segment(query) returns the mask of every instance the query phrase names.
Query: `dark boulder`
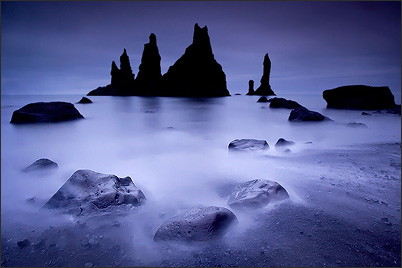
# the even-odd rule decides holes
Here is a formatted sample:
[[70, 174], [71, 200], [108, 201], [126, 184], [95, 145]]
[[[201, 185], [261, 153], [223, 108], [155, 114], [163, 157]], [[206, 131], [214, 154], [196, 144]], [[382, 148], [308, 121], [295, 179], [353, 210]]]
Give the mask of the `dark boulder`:
[[120, 57], [120, 70], [114, 61], [112, 61], [111, 72], [111, 84], [103, 87], [99, 87], [91, 91], [86, 95], [91, 96], [130, 96], [135, 95], [135, 82], [134, 78], [135, 76], [132, 71], [128, 54], [127, 53], [125, 48], [124, 51]]
[[270, 76], [271, 66], [271, 62], [268, 56], [268, 54], [265, 54], [263, 64], [263, 73], [262, 77], [260, 81], [261, 84], [260, 85], [255, 91], [253, 94], [254, 95], [260, 95], [265, 96], [272, 95], [276, 95], [271, 88], [270, 83]]
[[36, 160], [36, 161], [27, 167], [22, 170], [26, 172], [29, 171], [44, 170], [48, 170], [58, 168], [58, 164], [55, 162], [49, 159], [45, 158], [43, 158]]
[[332, 120], [327, 117], [317, 112], [308, 110], [307, 108], [303, 107], [296, 107], [298, 108], [294, 108], [291, 112], [288, 119], [290, 121], [296, 122], [297, 121], [317, 121]]
[[249, 89], [247, 94], [245, 95], [254, 95], [255, 91], [254, 93], [254, 82], [253, 80], [249, 80]]
[[46, 208], [58, 209], [66, 213], [76, 215], [86, 215], [98, 211], [108, 211], [112, 207], [114, 211], [118, 208], [127, 209], [133, 207], [144, 205], [146, 198], [142, 191], [136, 187], [130, 177], [120, 178], [114, 175], [103, 174], [88, 170], [79, 170], [74, 173], [52, 197], [48, 201], [45, 205]]
[[242, 95], [240, 93], [235, 93], [234, 95], [238, 96]]
[[230, 207], [235, 208], [258, 208], [263, 207], [268, 204], [272, 202], [283, 200], [289, 198], [287, 191], [279, 184], [273, 181], [260, 179], [256, 179], [241, 184], [237, 186], [234, 192], [230, 195], [227, 203]]
[[395, 104], [394, 97], [390, 90], [387, 86], [378, 87], [374, 87], [362, 85], [350, 85], [346, 86], [343, 86], [332, 89], [326, 90], [323, 93], [323, 97], [327, 103], [327, 108], [350, 109], [371, 110], [386, 109], [390, 109], [394, 108]]
[[30, 241], [27, 239], [23, 239], [25, 240], [18, 241], [17, 244], [19, 248], [23, 248], [27, 247], [31, 245]]
[[226, 83], [226, 76], [222, 69], [222, 66], [215, 60], [211, 45], [207, 27], [200, 28], [196, 23], [194, 29], [193, 42], [190, 46], [186, 48], [185, 52], [168, 70], [163, 76], [163, 91], [160, 95], [164, 96], [197, 97], [209, 97], [230, 96]]
[[149, 38], [149, 43], [146, 44], [145, 43], [138, 74], [136, 80], [135, 78], [137, 95], [144, 96], [157, 96], [161, 94], [160, 90], [162, 77], [161, 70], [160, 61], [161, 63], [161, 57], [158, 50], [156, 36], [152, 33]]
[[286, 147], [291, 146], [295, 144], [295, 142], [286, 140], [282, 138], [280, 138], [275, 145], [275, 148]]
[[59, 122], [72, 120], [84, 118], [74, 106], [73, 104], [65, 102], [38, 102], [29, 104], [13, 112], [13, 114], [10, 123], [18, 124], [29, 123], [42, 123]]
[[86, 97], [82, 97], [80, 101], [77, 103], [82, 104], [86, 104], [93, 103], [90, 99]]
[[294, 101], [285, 99], [283, 98], [277, 98], [275, 97], [270, 100], [271, 102], [269, 107], [272, 108], [280, 108], [293, 109], [297, 107], [302, 107], [300, 104]]
[[256, 101], [262, 103], [266, 103], [270, 101], [264, 96], [261, 97]]
[[236, 139], [231, 142], [228, 146], [229, 151], [258, 151], [265, 150], [269, 149], [269, 145], [266, 140], [246, 139]]
[[220, 238], [225, 235], [230, 227], [238, 221], [235, 215], [228, 209], [222, 207], [211, 206], [207, 207], [195, 208], [190, 209], [183, 213], [170, 219], [159, 227], [154, 236], [154, 241], [181, 241], [185, 242], [214, 240]]

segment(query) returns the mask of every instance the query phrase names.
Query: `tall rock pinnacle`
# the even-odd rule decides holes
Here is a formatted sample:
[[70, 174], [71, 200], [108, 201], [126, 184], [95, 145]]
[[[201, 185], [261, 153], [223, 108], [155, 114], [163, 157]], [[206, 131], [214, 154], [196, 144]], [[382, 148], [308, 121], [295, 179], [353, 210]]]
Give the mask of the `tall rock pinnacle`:
[[160, 90], [162, 76], [160, 63], [161, 59], [157, 45], [156, 36], [152, 33], [149, 38], [149, 43], [144, 44], [144, 48], [138, 74], [136, 80], [136, 86], [138, 95], [142, 95], [149, 96], [158, 95]]
[[262, 77], [260, 81], [261, 85], [256, 89], [253, 95], [265, 95], [263, 96], [271, 95], [275, 95], [275, 94], [272, 90], [270, 84], [270, 76], [271, 66], [271, 62], [268, 56], [268, 54], [265, 54], [264, 60], [263, 63], [263, 73]]
[[186, 48], [185, 53], [168, 69], [167, 73], [163, 75], [163, 90], [162, 95], [167, 96], [203, 97], [230, 96], [226, 83], [226, 76], [222, 69], [222, 67], [214, 58], [210, 41], [207, 27], [200, 28], [198, 24], [194, 25], [193, 43], [190, 46]]

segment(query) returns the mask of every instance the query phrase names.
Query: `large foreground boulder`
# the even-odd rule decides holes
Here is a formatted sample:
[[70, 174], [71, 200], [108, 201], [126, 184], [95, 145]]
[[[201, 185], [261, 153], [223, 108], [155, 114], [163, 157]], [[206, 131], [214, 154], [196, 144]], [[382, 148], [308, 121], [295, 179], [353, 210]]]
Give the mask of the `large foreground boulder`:
[[390, 89], [386, 86], [378, 87], [374, 87], [362, 85], [349, 85], [347, 86], [343, 86], [332, 89], [326, 90], [323, 93], [323, 97], [327, 103], [327, 108], [350, 109], [371, 110], [386, 109], [390, 109], [394, 108], [395, 104], [394, 97]]
[[293, 122], [304, 121], [318, 121], [331, 120], [331, 119], [317, 112], [308, 110], [307, 108], [303, 107], [298, 107], [294, 109], [293, 109], [290, 114], [288, 120]]
[[22, 170], [26, 172], [30, 171], [45, 170], [49, 170], [53, 169], [58, 168], [58, 164], [55, 162], [49, 159], [45, 158], [43, 158], [36, 160], [36, 161], [27, 167]]
[[228, 146], [229, 151], [258, 151], [265, 150], [269, 149], [269, 145], [266, 140], [246, 139], [236, 139], [231, 142]]
[[194, 208], [190, 209], [183, 213], [170, 219], [159, 227], [154, 236], [154, 241], [181, 241], [185, 242], [196, 241], [205, 241], [217, 239], [223, 236], [233, 224], [238, 222], [237, 217], [228, 209], [222, 207], [210, 206], [208, 207]]
[[230, 207], [235, 208], [259, 208], [264, 206], [272, 202], [283, 200], [289, 198], [287, 191], [279, 184], [273, 181], [260, 179], [256, 179], [251, 181], [246, 182], [237, 186], [235, 191], [231, 194], [227, 202]]
[[142, 191], [136, 187], [130, 177], [120, 178], [114, 175], [103, 174], [88, 170], [77, 170], [49, 200], [45, 205], [46, 208], [58, 209], [69, 214], [77, 215], [87, 215], [93, 212], [100, 211], [107, 211], [108, 208], [113, 207], [130, 208], [134, 206], [140, 206], [145, 203], [146, 198]]
[[270, 108], [280, 108], [293, 109], [298, 107], [302, 107], [303, 106], [294, 101], [285, 99], [283, 98], [275, 98], [277, 97], [270, 99]]
[[31, 123], [45, 123], [66, 121], [84, 118], [74, 106], [73, 104], [65, 102], [38, 102], [29, 104], [13, 112], [13, 114], [10, 123], [18, 124]]

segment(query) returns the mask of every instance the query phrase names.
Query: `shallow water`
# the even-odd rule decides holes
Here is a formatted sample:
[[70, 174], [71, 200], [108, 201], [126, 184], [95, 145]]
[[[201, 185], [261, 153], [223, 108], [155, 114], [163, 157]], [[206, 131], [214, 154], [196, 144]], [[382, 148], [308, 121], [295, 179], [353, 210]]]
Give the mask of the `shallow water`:
[[[13, 222], [22, 222], [27, 225], [45, 227], [49, 225], [72, 224], [72, 218], [56, 217], [38, 210], [62, 185], [77, 169], [90, 169], [97, 172], [116, 175], [120, 177], [130, 176], [148, 199], [147, 206], [127, 218], [125, 223], [136, 222], [129, 228], [143, 250], [136, 256], [155, 260], [155, 252], [152, 236], [161, 223], [186, 207], [213, 205], [227, 207], [227, 197], [221, 192], [236, 183], [259, 178], [278, 181], [288, 192], [292, 203], [303, 206], [311, 201], [305, 194], [307, 189], [318, 186], [313, 179], [328, 172], [328, 168], [299, 161], [305, 157], [311, 159], [311, 150], [318, 154], [337, 149], [365, 147], [369, 144], [401, 143], [401, 116], [391, 115], [362, 116], [360, 111], [333, 110], [324, 108], [326, 104], [320, 95], [289, 95], [277, 96], [293, 100], [308, 108], [331, 118], [335, 122], [303, 123], [292, 123], [287, 120], [291, 110], [269, 108], [269, 103], [257, 103], [259, 96], [238, 96], [205, 99], [144, 97], [117, 97], [91, 96], [92, 104], [74, 104], [86, 119], [53, 124], [10, 125], [12, 112], [31, 102], [44, 101], [65, 101], [74, 103], [80, 100], [80, 95], [43, 96], [1, 96], [1, 194], [2, 236], [12, 229]], [[271, 148], [264, 153], [244, 154], [229, 154], [227, 146], [231, 141], [240, 138], [265, 139]], [[60, 169], [43, 173], [23, 173], [21, 170], [43, 156], [58, 163]], [[280, 137], [297, 143], [288, 154], [273, 147]], [[250, 215], [239, 212], [240, 231], [246, 229], [255, 220]], [[345, 126], [352, 121], [366, 124], [368, 128], [356, 128]], [[303, 183], [292, 178], [295, 174], [304, 174], [313, 180], [304, 179]], [[350, 171], [348, 166], [335, 172], [339, 179]], [[35, 197], [35, 204], [29, 204], [26, 200]], [[290, 167], [293, 156], [296, 164]], [[376, 160], [371, 159], [373, 167]]]

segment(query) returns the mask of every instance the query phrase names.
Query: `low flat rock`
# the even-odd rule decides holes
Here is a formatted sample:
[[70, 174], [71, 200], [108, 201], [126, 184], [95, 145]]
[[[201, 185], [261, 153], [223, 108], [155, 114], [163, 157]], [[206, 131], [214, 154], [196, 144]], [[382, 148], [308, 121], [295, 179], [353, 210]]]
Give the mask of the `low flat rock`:
[[65, 102], [38, 102], [29, 104], [13, 112], [13, 114], [10, 123], [18, 124], [31, 123], [46, 123], [67, 121], [72, 120], [84, 118], [74, 106], [73, 104]]
[[295, 142], [286, 140], [284, 138], [280, 138], [275, 145], [275, 148], [286, 147], [291, 146], [295, 144]]
[[293, 109], [297, 107], [302, 107], [302, 105], [301, 105], [295, 101], [289, 100], [282, 98], [275, 98], [277, 97], [270, 99], [270, 108], [280, 108]]
[[190, 209], [179, 215], [172, 218], [161, 225], [154, 235], [154, 241], [181, 241], [185, 242], [198, 241], [205, 241], [214, 240], [222, 237], [232, 225], [238, 222], [237, 218], [233, 212], [226, 208], [213, 206], [206, 207], [198, 207]]
[[351, 122], [347, 124], [348, 127], [359, 128], [367, 128], [367, 125], [363, 123], [355, 122]]
[[58, 168], [58, 164], [55, 162], [49, 159], [45, 158], [43, 158], [36, 160], [36, 161], [27, 167], [22, 170], [26, 172], [30, 171], [43, 170], [48, 170]]
[[272, 202], [283, 200], [289, 198], [287, 191], [279, 184], [273, 181], [261, 179], [256, 179], [254, 180], [245, 182], [237, 186], [234, 192], [230, 195], [227, 203], [230, 207], [235, 208], [259, 208], [264, 206]]
[[331, 119], [317, 112], [308, 110], [307, 108], [303, 107], [297, 107], [292, 110], [289, 116], [288, 120], [293, 122], [304, 121], [332, 121]]
[[46, 208], [60, 209], [61, 211], [78, 216], [79, 215], [87, 215], [93, 212], [100, 211], [105, 211], [111, 207], [120, 207], [128, 208], [144, 205], [146, 198], [142, 191], [136, 187], [130, 177], [120, 178], [114, 175], [103, 174], [88, 170], [77, 170], [49, 200], [45, 205]]
[[228, 146], [229, 151], [258, 151], [265, 150], [269, 149], [269, 145], [266, 140], [246, 139], [236, 139], [231, 142]]

